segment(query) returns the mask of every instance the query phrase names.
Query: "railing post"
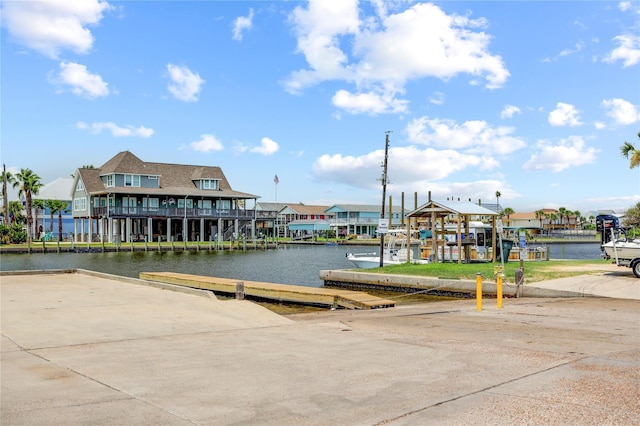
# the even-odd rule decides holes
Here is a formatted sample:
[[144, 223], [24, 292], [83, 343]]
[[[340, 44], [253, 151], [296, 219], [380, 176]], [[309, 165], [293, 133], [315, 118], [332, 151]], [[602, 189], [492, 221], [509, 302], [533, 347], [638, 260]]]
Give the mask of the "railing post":
[[236, 285], [236, 292], [235, 296], [236, 300], [244, 300], [245, 295], [244, 286], [244, 282], [237, 282]]
[[477, 311], [482, 311], [482, 274], [477, 272], [476, 277], [476, 303]]
[[503, 274], [501, 273], [499, 274], [498, 274], [496, 283], [497, 289], [497, 307], [498, 309], [502, 309], [503, 299]]

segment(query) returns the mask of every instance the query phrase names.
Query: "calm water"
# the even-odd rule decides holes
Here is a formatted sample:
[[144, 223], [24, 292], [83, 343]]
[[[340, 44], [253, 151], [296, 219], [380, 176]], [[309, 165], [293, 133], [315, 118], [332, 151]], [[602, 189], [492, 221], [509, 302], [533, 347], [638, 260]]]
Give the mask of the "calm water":
[[[374, 252], [377, 247], [367, 246], [283, 246], [279, 249], [266, 251], [202, 252], [163, 252], [77, 253], [17, 254], [2, 255], [0, 259], [0, 270], [84, 269], [137, 278], [140, 272], [158, 272], [163, 271], [188, 273], [252, 281], [258, 281], [319, 287], [324, 284], [319, 278], [319, 271], [325, 269], [350, 269], [354, 267], [352, 263], [347, 261], [345, 255], [347, 251], [360, 252]], [[599, 243], [591, 244], [549, 244], [551, 259], [600, 259]]]
[[171, 252], [69, 253], [62, 253], [2, 255], [0, 262], [0, 270], [7, 271], [12, 270], [67, 269], [78, 268], [137, 278], [140, 272], [159, 272], [163, 271], [187, 273], [252, 281], [258, 281], [319, 287], [324, 283], [319, 278], [319, 271], [323, 269], [347, 269], [355, 267], [345, 257], [346, 251], [371, 251], [371, 247], [315, 246], [289, 246], [283, 245], [277, 250], [259, 251], [207, 252], [209, 251]]

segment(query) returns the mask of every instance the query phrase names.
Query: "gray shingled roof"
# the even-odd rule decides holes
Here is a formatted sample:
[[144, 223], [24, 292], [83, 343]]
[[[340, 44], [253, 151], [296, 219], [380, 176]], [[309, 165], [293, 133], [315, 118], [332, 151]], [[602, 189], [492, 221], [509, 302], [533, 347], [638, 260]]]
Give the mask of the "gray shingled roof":
[[[258, 198], [256, 195], [235, 191], [231, 187], [221, 168], [216, 166], [184, 165], [165, 163], [144, 162], [129, 151], [124, 151], [119, 153], [97, 169], [90, 169], [82, 168], [78, 170], [88, 192], [93, 195], [103, 193], [114, 192], [137, 195], [166, 195], [203, 196], [207, 197], [216, 196], [235, 198]], [[105, 188], [100, 177], [111, 173], [124, 174], [153, 175], [159, 176], [160, 188], [141, 188], [131, 187]], [[194, 181], [200, 179], [218, 179], [220, 191], [201, 190], [196, 187]]]

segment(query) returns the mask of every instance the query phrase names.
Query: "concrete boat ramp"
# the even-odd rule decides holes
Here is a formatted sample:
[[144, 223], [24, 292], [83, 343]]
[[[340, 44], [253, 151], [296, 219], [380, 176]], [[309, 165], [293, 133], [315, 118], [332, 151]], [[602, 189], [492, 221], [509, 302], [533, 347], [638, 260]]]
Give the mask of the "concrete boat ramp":
[[508, 299], [500, 311], [490, 304], [479, 313], [473, 300], [454, 300], [398, 306], [391, 309], [335, 309], [283, 317], [247, 300], [217, 300], [211, 292], [182, 286], [84, 272], [0, 274], [1, 356], [0, 425], [312, 425], [384, 425], [388, 426], [431, 425], [640, 425], [640, 336], [640, 302], [636, 300], [590, 297]]

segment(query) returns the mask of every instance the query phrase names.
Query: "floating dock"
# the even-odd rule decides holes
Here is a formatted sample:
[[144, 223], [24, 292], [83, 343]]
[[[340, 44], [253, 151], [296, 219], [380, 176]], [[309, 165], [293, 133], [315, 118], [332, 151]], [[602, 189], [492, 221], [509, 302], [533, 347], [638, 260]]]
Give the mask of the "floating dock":
[[139, 275], [140, 279], [194, 288], [216, 292], [232, 294], [236, 293], [239, 282], [243, 283], [244, 295], [252, 297], [270, 300], [304, 304], [321, 305], [351, 309], [376, 309], [394, 307], [396, 302], [370, 295], [364, 292], [340, 289], [320, 288], [282, 284], [251, 281], [169, 272], [141, 272]]

